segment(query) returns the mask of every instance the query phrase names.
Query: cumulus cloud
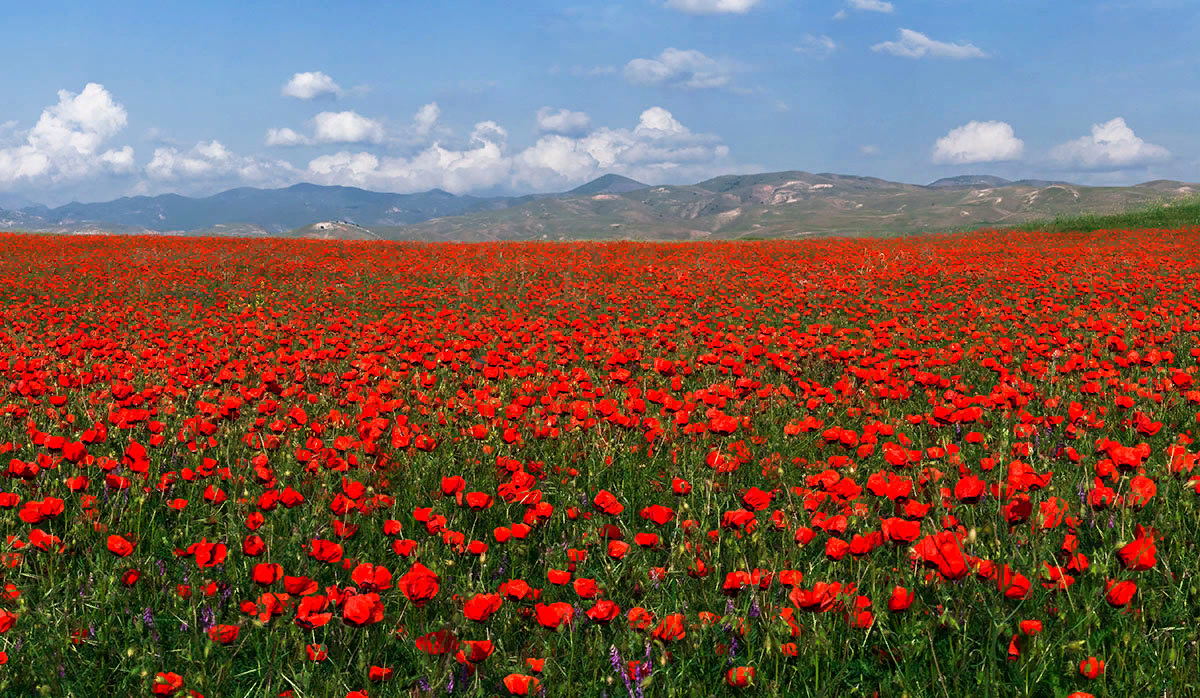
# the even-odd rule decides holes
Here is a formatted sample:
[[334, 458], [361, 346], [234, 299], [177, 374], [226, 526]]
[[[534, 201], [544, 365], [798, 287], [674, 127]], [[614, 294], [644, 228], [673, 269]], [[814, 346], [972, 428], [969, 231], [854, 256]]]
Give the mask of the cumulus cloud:
[[962, 164], [1014, 160], [1020, 157], [1023, 151], [1024, 143], [1015, 137], [1012, 127], [1008, 123], [997, 121], [972, 121], [967, 124], [951, 130], [946, 136], [937, 140], [933, 150], [933, 162], [944, 164]]
[[423, 138], [428, 136], [432, 131], [437, 122], [440, 117], [440, 109], [436, 102], [432, 102], [424, 105], [415, 114], [413, 123], [414, 133], [419, 137]]
[[384, 130], [380, 122], [360, 115], [352, 110], [341, 112], [321, 112], [314, 117], [314, 141], [321, 143], [349, 143], [370, 142], [377, 143], [383, 140]]
[[861, 11], [867, 11], [883, 13], [892, 13], [894, 9], [893, 3], [880, 0], [848, 0], [850, 6], [854, 9]]
[[171, 146], [157, 148], [150, 163], [145, 166], [145, 175], [151, 180], [159, 182], [172, 182], [200, 180], [227, 180], [256, 183], [279, 183], [287, 180], [296, 172], [295, 168], [285, 161], [271, 161], [235, 154], [218, 140], [200, 142], [186, 150]]
[[323, 97], [333, 97], [340, 96], [343, 92], [342, 88], [328, 75], [320, 71], [295, 73], [283, 87], [281, 91], [282, 96], [305, 100], [311, 100]]
[[797, 53], [822, 57], [827, 56], [834, 52], [837, 48], [837, 43], [827, 35], [815, 36], [811, 34], [806, 34], [801, 39], [798, 45], [793, 50]]
[[412, 123], [389, 133], [381, 121], [363, 116], [353, 111], [333, 112], [323, 112], [315, 116], [311, 123], [314, 135], [310, 136], [290, 128], [269, 128], [265, 141], [266, 146], [283, 147], [337, 143], [387, 143], [395, 145], [413, 145], [428, 142], [435, 133], [446, 134], [449, 130], [439, 126], [441, 111], [436, 102], [431, 102], [420, 107], [413, 116]]
[[[24, 142], [10, 147], [0, 148], [0, 184], [13, 184], [19, 181], [56, 183], [88, 177], [102, 172], [127, 173], [133, 169], [133, 149], [129, 146], [105, 150], [105, 145], [124, 128], [127, 122], [127, 112], [99, 83], [89, 83], [78, 95], [63, 89], [58, 92], [59, 103], [44, 109], [37, 123], [22, 135]], [[16, 124], [5, 124], [10, 128]]]
[[907, 58], [938, 57], [942, 58], [959, 59], [986, 58], [987, 54], [977, 47], [969, 43], [951, 43], [934, 40], [922, 33], [902, 28], [900, 32], [900, 41], [883, 42], [872, 46], [872, 51], [879, 52]]
[[666, 7], [697, 15], [714, 14], [724, 14], [729, 13], [742, 14], [747, 12], [760, 2], [758, 0], [667, 0]]
[[586, 130], [590, 124], [590, 117], [585, 112], [571, 111], [564, 108], [555, 110], [549, 107], [543, 107], [537, 111], [536, 119], [538, 131], [545, 133], [554, 133], [569, 134], [578, 133]]
[[1087, 169], [1124, 168], [1137, 166], [1170, 158], [1170, 153], [1166, 148], [1146, 142], [1136, 135], [1121, 116], [1107, 122], [1093, 125], [1091, 135], [1058, 145], [1051, 150], [1051, 157], [1063, 164]]
[[311, 143], [310, 139], [306, 136], [290, 128], [269, 128], [267, 134], [265, 144], [268, 146], [279, 146], [286, 147], [308, 145]]
[[732, 67], [725, 62], [711, 58], [696, 50], [682, 50], [674, 48], [667, 48], [656, 58], [640, 58], [632, 60], [625, 66], [624, 73], [626, 80], [632, 84], [642, 86], [662, 85], [698, 89], [727, 87], [732, 81]]
[[500, 187], [543, 189], [572, 186], [605, 172], [618, 172], [639, 179], [658, 181], [673, 178], [710, 176], [729, 165], [729, 149], [714, 136], [692, 132], [664, 108], [653, 107], [642, 112], [635, 128], [599, 128], [576, 136], [547, 132], [532, 145], [517, 152], [510, 152], [505, 129], [490, 120], [476, 124], [465, 147], [455, 148], [436, 142], [411, 157], [383, 157], [367, 152], [341, 152], [314, 158], [309, 164], [304, 177], [311, 181], [399, 191], [417, 191], [436, 187], [456, 193]]

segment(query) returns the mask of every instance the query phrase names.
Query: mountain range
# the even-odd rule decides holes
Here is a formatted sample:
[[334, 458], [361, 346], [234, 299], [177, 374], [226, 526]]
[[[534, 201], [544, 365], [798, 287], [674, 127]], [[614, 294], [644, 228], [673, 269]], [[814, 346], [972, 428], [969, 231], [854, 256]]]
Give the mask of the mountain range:
[[[318, 238], [475, 241], [513, 239], [685, 239], [806, 236], [828, 234], [895, 234], [1016, 224], [1061, 215], [1114, 212], [1200, 192], [1200, 185], [1162, 179], [1126, 187], [1092, 187], [1047, 180], [1009, 180], [988, 175], [967, 175], [942, 179], [926, 185], [906, 184], [869, 177], [792, 171], [746, 175], [725, 175], [691, 185], [652, 186], [610, 173], [567, 192], [506, 197], [455, 195], [438, 189], [412, 194], [381, 193], [351, 187], [299, 184], [280, 189], [237, 188], [199, 199], [172, 194], [129, 197], [98, 203], [73, 203], [54, 208], [36, 205], [0, 210], [0, 229], [36, 232], [314, 237]], [[9, 195], [3, 203], [30, 203]]]

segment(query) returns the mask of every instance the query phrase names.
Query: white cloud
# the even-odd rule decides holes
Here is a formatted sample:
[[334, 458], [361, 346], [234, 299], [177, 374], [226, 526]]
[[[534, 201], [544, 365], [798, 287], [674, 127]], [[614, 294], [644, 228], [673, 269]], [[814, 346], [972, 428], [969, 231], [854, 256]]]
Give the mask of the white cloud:
[[908, 58], [920, 58], [925, 56], [958, 59], [984, 58], [988, 55], [977, 47], [969, 43], [949, 43], [934, 40], [919, 32], [907, 29], [900, 29], [900, 40], [880, 43], [872, 46], [872, 51], [888, 53], [897, 56]]
[[967, 124], [951, 130], [946, 136], [937, 140], [933, 150], [933, 162], [945, 164], [961, 164], [1015, 160], [1022, 155], [1024, 143], [1015, 137], [1012, 127], [1007, 123], [996, 121], [979, 122], [972, 121]]
[[1051, 150], [1051, 157], [1063, 164], [1081, 167], [1087, 169], [1120, 168], [1131, 167], [1170, 158], [1170, 153], [1166, 148], [1148, 143], [1136, 136], [1121, 116], [1104, 123], [1093, 125], [1091, 135], [1058, 145]]
[[413, 128], [416, 135], [421, 138], [427, 137], [431, 133], [441, 114], [439, 106], [436, 102], [432, 102], [421, 107], [414, 116]]
[[578, 133], [586, 130], [590, 124], [590, 117], [585, 112], [562, 109], [554, 110], [549, 107], [543, 107], [537, 111], [536, 117], [538, 131], [545, 133], [554, 133], [567, 134]]
[[892, 13], [894, 9], [893, 3], [880, 0], [848, 0], [850, 6], [856, 10], [877, 12], [884, 13]]
[[774, 109], [776, 112], [783, 113], [790, 111], [790, 107], [787, 103], [782, 100], [777, 100], [774, 104]]
[[793, 50], [797, 53], [824, 57], [829, 55], [837, 49], [837, 43], [829, 37], [825, 35], [817, 36], [810, 34], [805, 34], [801, 39], [799, 43]]
[[338, 143], [379, 142], [383, 140], [384, 130], [380, 122], [360, 115], [353, 111], [323, 112], [314, 117], [314, 141], [324, 143]]
[[177, 182], [183, 180], [226, 180], [257, 183], [280, 183], [291, 178], [297, 170], [285, 161], [269, 161], [247, 156], [236, 155], [220, 142], [214, 140], [198, 143], [186, 151], [175, 147], [162, 147], [155, 149], [152, 161], [144, 168], [147, 178], [160, 182]]
[[697, 89], [727, 87], [732, 79], [732, 67], [727, 63], [713, 59], [696, 50], [681, 50], [674, 48], [667, 48], [656, 58], [640, 58], [632, 60], [625, 66], [624, 73], [626, 80], [632, 84], [643, 86], [664, 85]]
[[667, 0], [666, 7], [697, 15], [730, 13], [741, 14], [747, 12], [758, 4], [759, 0]]
[[849, 14], [846, 10], [842, 9], [837, 11], [832, 17], [832, 19], [837, 20], [843, 20], [848, 18]]
[[304, 100], [310, 100], [322, 97], [340, 96], [343, 92], [342, 88], [329, 76], [320, 71], [295, 73], [282, 89], [281, 94], [286, 97], [291, 97]]
[[711, 176], [729, 167], [729, 149], [714, 136], [693, 133], [666, 109], [655, 107], [643, 111], [634, 129], [599, 128], [577, 136], [548, 132], [526, 149], [510, 154], [505, 129], [487, 120], [476, 125], [465, 148], [454, 149], [437, 142], [411, 157], [381, 157], [367, 152], [341, 152], [312, 159], [307, 168], [306, 180], [394, 191], [418, 191], [436, 187], [457, 193], [498, 187], [547, 189], [572, 186], [605, 172], [618, 172], [634, 178], [653, 181]]
[[310, 139], [306, 136], [290, 128], [269, 128], [267, 134], [265, 144], [268, 146], [278, 146], [287, 147], [305, 145], [310, 144]]
[[[58, 103], [45, 109], [33, 128], [24, 133], [24, 143], [0, 149], [0, 184], [12, 184], [19, 181], [56, 183], [88, 177], [102, 172], [125, 173], [132, 169], [133, 150], [130, 146], [106, 150], [102, 147], [126, 126], [127, 112], [99, 83], [88, 83], [79, 95], [62, 89], [58, 93]], [[4, 124], [9, 128], [16, 124]]]
[[866, 144], [859, 147], [859, 149], [861, 154], [869, 156], [872, 156], [880, 154], [880, 150], [877, 146], [870, 144]]

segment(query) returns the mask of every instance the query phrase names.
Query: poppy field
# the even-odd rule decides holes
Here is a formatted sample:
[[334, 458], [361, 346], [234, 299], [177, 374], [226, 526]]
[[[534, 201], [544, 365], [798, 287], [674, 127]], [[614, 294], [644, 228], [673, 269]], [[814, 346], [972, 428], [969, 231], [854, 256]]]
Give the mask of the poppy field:
[[905, 239], [783, 242], [438, 245], [176, 238], [0, 235], [0, 695], [9, 696], [661, 696], [1184, 696], [1200, 694], [1200, 472], [1193, 432], [1200, 423], [1200, 229], [1076, 233], [984, 232]]

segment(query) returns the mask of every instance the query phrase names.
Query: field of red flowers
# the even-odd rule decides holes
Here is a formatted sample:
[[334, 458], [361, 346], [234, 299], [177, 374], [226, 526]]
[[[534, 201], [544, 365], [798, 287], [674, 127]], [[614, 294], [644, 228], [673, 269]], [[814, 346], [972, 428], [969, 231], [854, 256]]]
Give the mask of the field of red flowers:
[[0, 236], [0, 694], [66, 696], [717, 696], [1189, 696], [1200, 690], [1200, 472], [1192, 432], [1200, 418], [1200, 230], [1060, 234], [994, 232], [895, 240], [838, 240], [797, 243], [393, 245], [264, 240]]

